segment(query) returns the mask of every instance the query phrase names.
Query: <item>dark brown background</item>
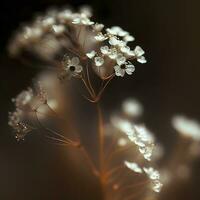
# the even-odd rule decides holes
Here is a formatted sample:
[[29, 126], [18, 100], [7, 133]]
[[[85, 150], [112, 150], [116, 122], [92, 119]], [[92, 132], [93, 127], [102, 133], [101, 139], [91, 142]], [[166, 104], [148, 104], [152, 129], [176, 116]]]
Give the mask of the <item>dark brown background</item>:
[[[170, 124], [171, 116], [176, 113], [182, 113], [200, 120], [200, 110], [199, 106], [200, 98], [200, 68], [199, 64], [200, 28], [200, 2], [197, 0], [136, 0], [103, 0], [83, 1], [73, 0], [69, 1], [63, 0], [17, 0], [9, 1], [3, 0], [0, 4], [0, 22], [1, 26], [0, 39], [0, 65], [1, 69], [0, 88], [0, 106], [1, 104], [0, 120], [0, 199], [5, 200], [35, 200], [39, 199], [58, 200], [67, 199], [70, 190], [73, 197], [72, 200], [85, 199], [78, 194], [85, 188], [77, 188], [77, 184], [80, 180], [74, 177], [67, 169], [68, 164], [65, 160], [65, 156], [59, 148], [45, 143], [41, 138], [35, 137], [26, 140], [26, 142], [20, 145], [16, 142], [11, 132], [7, 126], [7, 114], [8, 110], [12, 110], [12, 105], [10, 99], [23, 89], [30, 85], [32, 79], [38, 71], [22, 65], [18, 62], [9, 59], [5, 48], [8, 39], [20, 22], [29, 20], [36, 11], [42, 11], [52, 5], [57, 5], [70, 4], [76, 7], [86, 3], [92, 6], [94, 10], [94, 14], [97, 20], [104, 23], [108, 26], [113, 25], [118, 25], [132, 33], [136, 38], [136, 43], [142, 46], [146, 51], [146, 56], [149, 62], [145, 65], [138, 65], [136, 72], [133, 76], [126, 79], [114, 81], [107, 91], [104, 101], [105, 110], [111, 110], [118, 106], [123, 99], [130, 96], [135, 96], [144, 104], [145, 110], [144, 120], [147, 124], [158, 136], [166, 146], [170, 146], [173, 142], [171, 139], [173, 134]], [[198, 199], [198, 194], [197, 190], [193, 189], [191, 199]], [[196, 184], [200, 185], [200, 178], [196, 171]], [[68, 183], [74, 179], [72, 186]], [[187, 194], [187, 191], [182, 193]]]

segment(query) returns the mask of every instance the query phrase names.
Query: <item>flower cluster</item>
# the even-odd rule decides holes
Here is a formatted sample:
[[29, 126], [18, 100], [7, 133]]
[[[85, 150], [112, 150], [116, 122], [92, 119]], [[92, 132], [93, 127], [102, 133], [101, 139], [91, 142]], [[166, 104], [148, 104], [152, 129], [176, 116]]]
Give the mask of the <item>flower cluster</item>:
[[[25, 51], [35, 55], [47, 62], [47, 65], [55, 66], [58, 71], [58, 76], [63, 78], [66, 77], [76, 77], [77, 74], [81, 74], [88, 64], [100, 78], [104, 79], [108, 76], [112, 74], [123, 77], [125, 74], [132, 75], [135, 70], [135, 66], [132, 62], [136, 60], [141, 63], [146, 63], [146, 60], [144, 56], [144, 51], [140, 46], [136, 46], [133, 50], [128, 46], [128, 43], [134, 41], [135, 39], [130, 33], [117, 26], [114, 26], [110, 28], [104, 28], [103, 24], [93, 22], [91, 19], [92, 14], [90, 9], [87, 7], [82, 7], [79, 12], [73, 12], [70, 8], [62, 9], [56, 9], [47, 11], [45, 15], [39, 16], [29, 25], [24, 26], [14, 37], [11, 41], [9, 46], [9, 50], [12, 55], [15, 56]], [[65, 62], [59, 62], [64, 57]]]
[[146, 160], [150, 161], [154, 147], [154, 138], [150, 131], [147, 130], [145, 126], [141, 125], [135, 125], [133, 124], [129, 121], [124, 119], [113, 117], [112, 122], [113, 125], [126, 135], [128, 136], [129, 140], [138, 146], [140, 152], [144, 157]]
[[151, 182], [153, 191], [157, 192], [161, 192], [160, 191], [163, 185], [160, 180], [160, 173], [158, 171], [151, 167], [147, 168], [145, 167], [141, 168], [137, 163], [125, 161], [125, 166], [136, 173], [143, 174], [141, 173], [145, 173], [150, 180]]

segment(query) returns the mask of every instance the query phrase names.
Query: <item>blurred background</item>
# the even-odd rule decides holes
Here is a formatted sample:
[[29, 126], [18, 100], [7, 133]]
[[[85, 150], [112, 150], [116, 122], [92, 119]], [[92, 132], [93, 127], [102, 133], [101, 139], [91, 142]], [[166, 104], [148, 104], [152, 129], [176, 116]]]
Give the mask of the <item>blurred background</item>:
[[[50, 6], [59, 6], [68, 4], [77, 9], [80, 5], [88, 4], [92, 7], [96, 21], [101, 22], [107, 26], [118, 25], [124, 29], [129, 31], [136, 39], [135, 43], [140, 45], [146, 52], [147, 64], [138, 66], [134, 75], [123, 80], [117, 79], [108, 87], [104, 97], [104, 111], [111, 111], [115, 109], [120, 105], [121, 101], [127, 97], [134, 97], [140, 101], [144, 106], [144, 121], [147, 125], [158, 137], [161, 142], [168, 147], [173, 143], [173, 131], [170, 124], [172, 116], [177, 113], [185, 114], [200, 121], [200, 110], [199, 106], [200, 98], [200, 66], [199, 62], [200, 38], [200, 28], [199, 24], [200, 16], [200, 2], [197, 0], [169, 0], [165, 1], [157, 0], [150, 1], [146, 0], [93, 0], [89, 1], [73, 0], [16, 0], [10, 1], [2, 0], [0, 8], [0, 22], [1, 26], [0, 43], [0, 65], [1, 69], [0, 88], [0, 103], [1, 107], [0, 118], [0, 200], [33, 200], [40, 199], [57, 200], [68, 199], [67, 197], [72, 196], [71, 200], [83, 199], [84, 194], [90, 192], [91, 188], [83, 183], [84, 187], [79, 187], [78, 184], [81, 180], [80, 176], [68, 170], [68, 165], [65, 154], [61, 153], [62, 149], [47, 143], [40, 138], [27, 139], [23, 144], [18, 144], [7, 124], [8, 111], [13, 110], [13, 106], [10, 99], [31, 84], [33, 78], [40, 70], [36, 68], [30, 68], [15, 60], [9, 58], [6, 48], [7, 43], [14, 30], [24, 21], [29, 21], [35, 13], [46, 10]], [[191, 186], [183, 192], [183, 196], [179, 199], [199, 199], [200, 197], [197, 190]], [[197, 163], [197, 168], [194, 181], [195, 185], [200, 185], [200, 163]], [[69, 184], [72, 179], [74, 184]]]

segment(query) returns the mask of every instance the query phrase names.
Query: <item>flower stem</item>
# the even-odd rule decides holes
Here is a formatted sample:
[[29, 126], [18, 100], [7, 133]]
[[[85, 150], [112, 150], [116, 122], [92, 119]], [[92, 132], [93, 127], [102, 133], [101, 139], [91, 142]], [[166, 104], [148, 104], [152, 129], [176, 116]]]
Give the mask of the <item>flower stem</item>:
[[105, 194], [105, 183], [106, 179], [104, 171], [104, 130], [103, 117], [101, 108], [99, 102], [96, 102], [97, 111], [98, 117], [98, 126], [99, 142], [99, 159], [100, 171], [99, 169], [100, 173], [100, 184], [101, 182], [102, 194], [104, 200], [105, 196], [104, 198]]

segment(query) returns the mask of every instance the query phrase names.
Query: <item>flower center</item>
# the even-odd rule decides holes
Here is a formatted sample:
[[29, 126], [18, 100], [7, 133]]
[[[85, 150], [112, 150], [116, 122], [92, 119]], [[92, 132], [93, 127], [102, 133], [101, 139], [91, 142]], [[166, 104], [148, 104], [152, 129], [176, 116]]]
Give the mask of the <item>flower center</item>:
[[74, 72], [75, 70], [75, 66], [70, 66], [69, 69], [70, 71]]
[[126, 65], [124, 63], [122, 66], [121, 64], [121, 69], [126, 69]]

